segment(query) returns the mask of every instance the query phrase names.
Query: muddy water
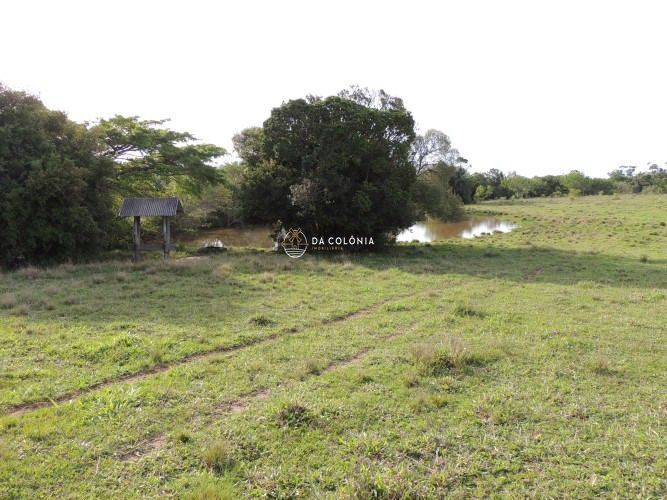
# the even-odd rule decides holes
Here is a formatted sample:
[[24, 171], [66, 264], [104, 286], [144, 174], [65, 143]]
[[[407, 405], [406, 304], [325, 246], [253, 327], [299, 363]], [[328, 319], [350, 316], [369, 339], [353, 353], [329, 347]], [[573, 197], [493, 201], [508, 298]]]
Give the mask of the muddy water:
[[[496, 231], [509, 232], [516, 227], [514, 224], [491, 217], [470, 216], [455, 222], [442, 222], [432, 219], [419, 222], [408, 229], [400, 233], [396, 239], [400, 242], [410, 242], [416, 240], [420, 242], [430, 242], [443, 239], [454, 238], [461, 238], [468, 239], [480, 236], [485, 233], [492, 233]], [[192, 243], [202, 244], [207, 241], [221, 240], [227, 247], [242, 247], [271, 248], [273, 243], [269, 236], [271, 230], [267, 227], [250, 227], [248, 228], [227, 228], [204, 230], [193, 237], [182, 238], [183, 240]]]
[[419, 222], [408, 229], [400, 233], [396, 240], [400, 242], [410, 242], [416, 240], [420, 242], [430, 242], [443, 239], [456, 238], [471, 239], [487, 233], [499, 232], [508, 233], [517, 226], [509, 222], [500, 220], [493, 217], [469, 216], [459, 221], [453, 222], [443, 222], [433, 219], [429, 219]]

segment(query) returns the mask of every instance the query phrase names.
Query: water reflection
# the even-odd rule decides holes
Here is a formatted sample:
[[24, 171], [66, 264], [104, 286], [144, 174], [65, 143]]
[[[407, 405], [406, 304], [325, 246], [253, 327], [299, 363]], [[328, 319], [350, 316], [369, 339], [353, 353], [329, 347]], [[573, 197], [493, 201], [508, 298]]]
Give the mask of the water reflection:
[[506, 233], [514, 229], [516, 225], [509, 222], [500, 220], [493, 217], [469, 216], [459, 221], [453, 222], [444, 222], [434, 219], [429, 219], [420, 222], [414, 225], [410, 228], [400, 233], [396, 240], [400, 242], [410, 242], [416, 240], [420, 242], [430, 242], [443, 239], [452, 238], [460, 238], [469, 239], [477, 237], [487, 233], [501, 232]]
[[[486, 233], [501, 232], [509, 232], [516, 227], [514, 224], [491, 217], [470, 216], [455, 222], [442, 222], [435, 219], [427, 219], [398, 234], [397, 241], [402, 242], [410, 242], [416, 240], [420, 242], [428, 242], [450, 238], [459, 238], [470, 239]], [[183, 236], [180, 240], [200, 245], [215, 240], [220, 240], [228, 247], [241, 247], [272, 248], [273, 242], [270, 238], [270, 228], [261, 227], [233, 228], [222, 228], [199, 231], [195, 236]]]

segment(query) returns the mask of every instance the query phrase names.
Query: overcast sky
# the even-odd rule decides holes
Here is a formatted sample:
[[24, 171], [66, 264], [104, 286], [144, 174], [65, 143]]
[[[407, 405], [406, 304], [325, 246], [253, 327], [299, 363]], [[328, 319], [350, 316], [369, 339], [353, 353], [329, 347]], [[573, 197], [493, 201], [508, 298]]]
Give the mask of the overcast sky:
[[17, 0], [3, 3], [0, 18], [0, 80], [8, 86], [37, 93], [48, 107], [66, 111], [72, 119], [82, 121], [119, 114], [172, 119], [171, 128], [190, 131], [203, 140], [231, 148], [231, 136], [246, 126], [260, 125], [280, 102], [310, 94], [327, 96], [353, 84], [381, 89], [403, 98], [422, 132], [431, 127], [446, 132], [475, 170], [502, 169], [532, 176], [578, 169], [601, 176], [620, 165], [667, 161], [667, 8], [657, 1], [438, 1], [270, 1], [198, 2], [139, 1], [85, 2]]

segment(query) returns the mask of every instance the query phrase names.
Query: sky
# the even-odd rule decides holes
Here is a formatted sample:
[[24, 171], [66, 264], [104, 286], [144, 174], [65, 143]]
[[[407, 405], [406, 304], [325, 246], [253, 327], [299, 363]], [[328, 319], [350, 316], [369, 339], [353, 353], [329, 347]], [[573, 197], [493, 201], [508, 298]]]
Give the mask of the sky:
[[422, 133], [432, 127], [447, 133], [475, 172], [496, 168], [529, 176], [562, 173], [575, 169], [600, 177], [620, 166], [667, 162], [667, 41], [665, 31], [667, 4], [657, 1], [437, 1], [229, 1], [47, 1], [19, 0], [3, 3], [0, 13], [0, 83], [38, 95], [49, 108], [63, 110], [75, 121], [89, 121], [118, 114], [137, 115], [146, 119], [171, 118], [170, 126], [231, 150], [231, 137], [243, 128], [261, 124], [281, 102], [311, 94], [326, 97], [354, 84], [380, 90], [402, 98]]

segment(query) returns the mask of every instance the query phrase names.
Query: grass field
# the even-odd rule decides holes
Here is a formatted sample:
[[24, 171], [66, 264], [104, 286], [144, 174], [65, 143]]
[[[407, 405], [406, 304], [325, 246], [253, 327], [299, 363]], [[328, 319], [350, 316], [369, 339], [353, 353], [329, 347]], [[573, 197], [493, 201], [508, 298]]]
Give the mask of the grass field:
[[162, 261], [115, 262], [44, 269], [29, 268], [0, 276], [0, 498], [176, 497], [209, 498], [325, 496], [361, 498], [529, 496], [542, 497], [666, 497], [667, 485], [667, 196], [650, 195], [488, 203], [473, 208], [520, 224], [514, 232], [475, 239], [400, 246], [382, 255], [307, 256], [298, 260], [266, 252], [229, 252], [220, 256]]

